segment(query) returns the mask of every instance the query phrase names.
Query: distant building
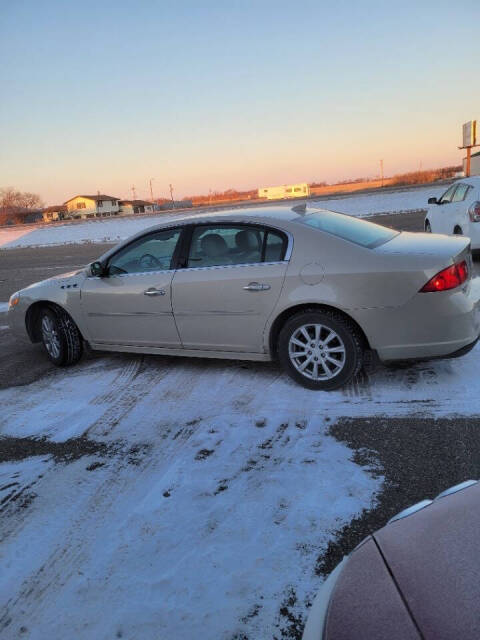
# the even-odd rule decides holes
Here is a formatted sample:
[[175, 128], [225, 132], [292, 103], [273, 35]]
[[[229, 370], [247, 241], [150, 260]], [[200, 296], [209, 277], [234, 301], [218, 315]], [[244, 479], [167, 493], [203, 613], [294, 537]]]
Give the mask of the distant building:
[[284, 184], [278, 187], [261, 187], [258, 191], [258, 198], [267, 198], [267, 200], [279, 200], [283, 198], [305, 198], [310, 195], [310, 188], [306, 182], [301, 182], [298, 184]]
[[[480, 152], [475, 153], [471, 154], [471, 160], [470, 175], [474, 176], [476, 175], [480, 175]], [[463, 161], [463, 168], [466, 176], [466, 158], [464, 158]]]
[[67, 213], [67, 207], [64, 205], [54, 205], [43, 209], [42, 215], [45, 222], [50, 222], [54, 221], [63, 220]]
[[167, 200], [158, 206], [161, 211], [170, 211], [170, 209], [191, 209], [193, 206], [193, 202], [190, 200]]
[[120, 200], [119, 203], [120, 209], [120, 213], [126, 215], [131, 214], [135, 214], [152, 213], [154, 210], [154, 205], [150, 202], [138, 199], [133, 200]]
[[310, 189], [308, 183], [299, 183], [297, 184], [258, 188], [258, 198], [275, 199], [280, 199], [293, 198], [306, 197], [310, 195]]
[[167, 200], [159, 205], [160, 210], [170, 210], [175, 209], [192, 208], [194, 203], [190, 200], [183, 200], [177, 201]]
[[78, 195], [66, 201], [67, 212], [66, 217], [75, 219], [113, 216], [118, 214], [120, 210], [118, 198], [112, 196], [101, 194], [95, 195]]

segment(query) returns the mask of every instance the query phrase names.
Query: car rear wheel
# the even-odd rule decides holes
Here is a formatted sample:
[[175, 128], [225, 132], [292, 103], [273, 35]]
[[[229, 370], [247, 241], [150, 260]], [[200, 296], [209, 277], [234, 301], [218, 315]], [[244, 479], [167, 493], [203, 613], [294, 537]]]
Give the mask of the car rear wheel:
[[453, 233], [456, 235], [463, 235], [463, 232], [460, 226], [456, 225], [454, 228]]
[[322, 390], [331, 390], [339, 388], [350, 381], [359, 371], [363, 362], [363, 350], [362, 341], [355, 327], [342, 315], [332, 312], [311, 310], [296, 314], [287, 321], [280, 332], [278, 346], [279, 359], [283, 367], [292, 378], [309, 389]]
[[74, 364], [81, 358], [83, 347], [82, 339], [79, 330], [68, 314], [62, 310], [54, 310], [50, 308], [46, 308], [41, 311], [39, 319], [41, 339], [48, 358], [58, 366], [66, 366]]

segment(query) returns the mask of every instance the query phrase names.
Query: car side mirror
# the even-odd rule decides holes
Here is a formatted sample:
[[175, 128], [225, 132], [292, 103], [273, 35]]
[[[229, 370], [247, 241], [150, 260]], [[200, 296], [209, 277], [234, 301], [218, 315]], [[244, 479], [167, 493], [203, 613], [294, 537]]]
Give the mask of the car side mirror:
[[428, 200], [428, 204], [439, 204], [437, 198], [435, 197], [430, 197]]
[[102, 277], [106, 275], [106, 271], [105, 267], [101, 262], [98, 261], [94, 262], [90, 265], [90, 271], [92, 276], [97, 277]]

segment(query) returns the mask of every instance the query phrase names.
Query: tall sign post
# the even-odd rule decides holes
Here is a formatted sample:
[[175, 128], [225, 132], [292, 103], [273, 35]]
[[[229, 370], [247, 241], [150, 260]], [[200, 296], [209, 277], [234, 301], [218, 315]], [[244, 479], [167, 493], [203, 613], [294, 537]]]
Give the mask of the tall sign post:
[[480, 136], [477, 137], [477, 120], [473, 120], [463, 124], [462, 132], [463, 134], [463, 146], [458, 149], [466, 149], [467, 154], [466, 161], [466, 168], [465, 172], [467, 177], [469, 177], [471, 172], [471, 150], [473, 147], [480, 146]]

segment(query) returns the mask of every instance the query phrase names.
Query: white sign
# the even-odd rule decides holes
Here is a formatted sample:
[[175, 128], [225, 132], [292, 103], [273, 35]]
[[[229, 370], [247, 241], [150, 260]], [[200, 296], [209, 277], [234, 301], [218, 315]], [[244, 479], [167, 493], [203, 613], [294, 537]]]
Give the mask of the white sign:
[[470, 147], [476, 145], [476, 119], [463, 124], [463, 147]]

